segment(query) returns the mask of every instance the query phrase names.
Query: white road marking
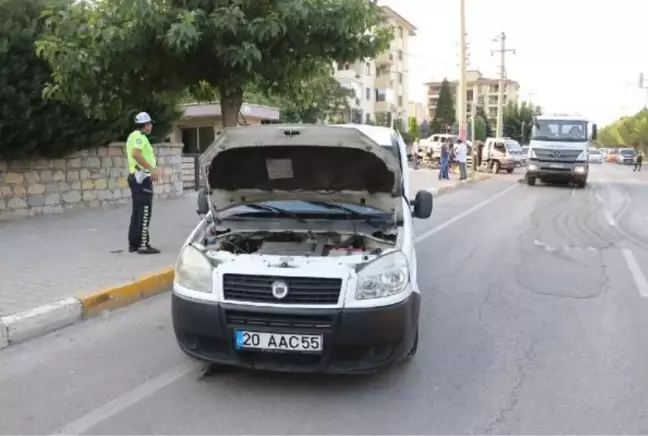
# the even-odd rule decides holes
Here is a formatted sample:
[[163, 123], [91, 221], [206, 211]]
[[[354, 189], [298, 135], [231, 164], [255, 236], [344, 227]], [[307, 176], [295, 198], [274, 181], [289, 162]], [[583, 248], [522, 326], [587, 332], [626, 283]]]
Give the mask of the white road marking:
[[630, 249], [622, 249], [623, 254], [631, 274], [641, 296], [647, 298], [648, 298], [648, 281], [645, 276], [638, 263], [633, 253]]
[[58, 435], [79, 435], [89, 430], [98, 424], [136, 404], [179, 379], [185, 376], [198, 368], [197, 362], [187, 362], [176, 367], [146, 382], [132, 390], [127, 392], [76, 420], [66, 425], [52, 434]]
[[606, 210], [603, 212], [607, 221], [610, 226], [616, 226], [616, 224], [614, 218], [610, 212]]
[[421, 234], [415, 239], [415, 243], [418, 243], [430, 237], [448, 227], [456, 222], [480, 209], [519, 186], [519, 184], [515, 184], [501, 191], [490, 198], [481, 202], [453, 217], [436, 227]]

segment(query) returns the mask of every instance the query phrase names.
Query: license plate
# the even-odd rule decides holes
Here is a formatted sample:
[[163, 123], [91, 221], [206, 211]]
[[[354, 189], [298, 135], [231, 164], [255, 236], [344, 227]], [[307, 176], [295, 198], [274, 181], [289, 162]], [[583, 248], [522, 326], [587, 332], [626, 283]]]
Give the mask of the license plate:
[[560, 169], [565, 167], [561, 164], [557, 163], [553, 163], [549, 164], [550, 169], [551, 168], [553, 168]]
[[240, 350], [245, 349], [250, 349], [280, 351], [309, 352], [322, 352], [323, 348], [323, 335], [284, 334], [276, 333], [241, 331], [235, 331], [235, 347]]

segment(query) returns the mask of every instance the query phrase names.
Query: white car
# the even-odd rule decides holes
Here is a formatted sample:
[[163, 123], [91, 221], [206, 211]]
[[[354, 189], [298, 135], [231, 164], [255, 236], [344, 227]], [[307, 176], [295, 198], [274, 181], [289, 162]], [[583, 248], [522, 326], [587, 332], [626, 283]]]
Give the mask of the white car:
[[413, 356], [417, 351], [420, 302], [412, 218], [428, 218], [432, 212], [433, 198], [427, 190], [418, 192], [415, 199], [408, 199], [409, 181], [405, 144], [397, 132], [387, 127], [356, 125], [264, 125], [227, 129], [201, 157], [200, 165], [210, 190], [201, 190], [198, 201], [199, 214], [205, 215], [185, 242], [176, 264], [172, 298], [172, 319], [177, 342], [186, 355], [212, 363], [269, 370], [348, 373], [371, 372]]
[[604, 156], [602, 152], [598, 149], [590, 149], [589, 152], [589, 162], [592, 163], [598, 163], [600, 164], [604, 162]]

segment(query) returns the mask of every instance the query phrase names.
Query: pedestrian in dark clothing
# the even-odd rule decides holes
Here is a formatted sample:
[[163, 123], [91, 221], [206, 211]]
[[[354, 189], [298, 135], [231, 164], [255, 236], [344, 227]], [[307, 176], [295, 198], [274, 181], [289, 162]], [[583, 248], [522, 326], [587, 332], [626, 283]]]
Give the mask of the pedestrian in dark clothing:
[[636, 157], [635, 160], [635, 165], [633, 171], [641, 171], [643, 157], [643, 153], [641, 152], [639, 152]]
[[448, 170], [449, 160], [450, 157], [447, 143], [443, 143], [441, 147], [441, 152], [440, 161], [441, 167], [439, 175], [439, 180], [449, 180]]

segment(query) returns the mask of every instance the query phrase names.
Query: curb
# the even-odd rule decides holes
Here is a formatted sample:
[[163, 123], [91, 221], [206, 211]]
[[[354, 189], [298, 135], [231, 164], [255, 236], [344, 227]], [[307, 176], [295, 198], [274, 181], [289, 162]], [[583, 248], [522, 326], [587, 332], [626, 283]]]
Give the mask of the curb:
[[468, 184], [475, 183], [484, 180], [490, 179], [494, 176], [492, 174], [482, 173], [477, 173], [472, 175], [466, 180], [461, 181], [457, 180], [451, 185], [446, 185], [436, 188], [431, 188], [427, 190], [436, 196], [442, 195], [444, 193], [454, 190], [463, 185]]
[[123, 307], [151, 296], [167, 291], [173, 282], [174, 274], [174, 267], [168, 267], [163, 270], [144, 276], [125, 284], [105, 289], [78, 297], [67, 298], [32, 309], [6, 316], [0, 317], [0, 349], [46, 334], [75, 323], [80, 320], [94, 316], [104, 311]]

